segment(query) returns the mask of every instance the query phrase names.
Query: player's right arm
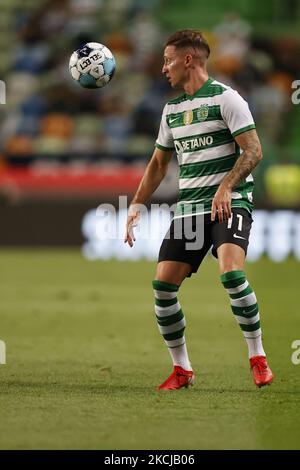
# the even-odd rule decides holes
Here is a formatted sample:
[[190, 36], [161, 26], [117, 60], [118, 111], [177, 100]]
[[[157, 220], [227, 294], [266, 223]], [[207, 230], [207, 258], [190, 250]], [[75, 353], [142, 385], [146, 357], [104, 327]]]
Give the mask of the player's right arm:
[[154, 192], [158, 187], [165, 176], [166, 175], [168, 166], [173, 154], [173, 150], [164, 150], [156, 147], [153, 153], [152, 157], [147, 166], [136, 193], [129, 207], [127, 220], [125, 237], [124, 242], [129, 244], [131, 248], [135, 239], [133, 233], [133, 228], [136, 224], [139, 214], [138, 205], [146, 203]]

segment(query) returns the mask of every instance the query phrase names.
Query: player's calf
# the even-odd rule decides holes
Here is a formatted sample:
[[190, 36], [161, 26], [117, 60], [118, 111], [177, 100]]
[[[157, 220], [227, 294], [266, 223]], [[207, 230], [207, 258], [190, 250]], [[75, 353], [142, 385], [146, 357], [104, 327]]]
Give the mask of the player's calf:
[[153, 285], [155, 297], [155, 312], [159, 330], [164, 339], [170, 353], [174, 366], [179, 366], [188, 371], [192, 370], [187, 351], [184, 334], [186, 323], [184, 315], [177, 297], [179, 287], [177, 285], [158, 280], [154, 280]]
[[221, 274], [221, 282], [229, 295], [232, 311], [242, 331], [248, 347], [250, 364], [253, 374], [254, 382], [258, 387], [271, 383], [273, 379], [273, 374], [267, 363], [265, 353], [262, 342], [262, 335], [260, 323], [260, 317], [258, 305], [255, 293], [246, 278], [244, 271], [240, 270], [235, 270]]

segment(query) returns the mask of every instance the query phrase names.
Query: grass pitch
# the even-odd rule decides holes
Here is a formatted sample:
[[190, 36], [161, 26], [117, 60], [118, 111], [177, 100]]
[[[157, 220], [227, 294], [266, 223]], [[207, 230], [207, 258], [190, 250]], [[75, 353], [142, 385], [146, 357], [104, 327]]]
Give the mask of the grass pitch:
[[159, 334], [154, 318], [151, 283], [155, 270], [155, 263], [87, 262], [77, 251], [0, 251], [1, 274], [0, 291], [0, 338], [7, 343], [7, 365], [0, 365], [0, 449], [300, 449], [300, 367], [291, 363], [292, 342], [300, 337], [298, 291], [300, 264], [293, 260], [274, 265], [268, 259], [247, 266], [248, 277], [256, 292], [261, 310], [265, 347], [276, 378], [272, 386], [256, 390], [249, 372], [247, 353], [242, 334], [232, 315], [227, 296], [219, 280], [216, 261], [207, 258], [198, 274], [181, 287], [180, 300], [187, 319], [186, 333], [190, 355], [196, 374], [195, 387], [174, 392], [158, 392], [154, 389], [171, 371], [170, 357]]

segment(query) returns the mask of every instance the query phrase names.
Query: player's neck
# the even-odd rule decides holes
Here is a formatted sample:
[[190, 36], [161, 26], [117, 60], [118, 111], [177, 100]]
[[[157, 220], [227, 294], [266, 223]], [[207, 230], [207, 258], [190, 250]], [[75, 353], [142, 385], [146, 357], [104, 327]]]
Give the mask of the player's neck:
[[203, 86], [206, 81], [208, 80], [209, 76], [206, 70], [202, 70], [199, 72], [195, 73], [191, 74], [191, 75], [188, 80], [183, 86], [184, 90], [188, 95], [192, 95]]

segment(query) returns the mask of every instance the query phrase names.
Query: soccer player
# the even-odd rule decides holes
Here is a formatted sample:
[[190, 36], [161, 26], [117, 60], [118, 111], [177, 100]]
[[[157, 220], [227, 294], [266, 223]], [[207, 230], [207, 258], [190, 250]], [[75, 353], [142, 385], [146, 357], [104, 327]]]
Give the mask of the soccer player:
[[[125, 241], [132, 247], [135, 240], [133, 230], [139, 216], [139, 204], [144, 204], [163, 180], [175, 149], [180, 167], [178, 201], [176, 211], [169, 230], [160, 248], [156, 275], [153, 285], [155, 297], [155, 310], [158, 326], [168, 348], [173, 362], [173, 372], [158, 388], [162, 390], [171, 390], [189, 386], [194, 380], [194, 373], [189, 359], [184, 333], [186, 324], [184, 315], [177, 297], [178, 291], [184, 279], [197, 271], [208, 251], [212, 248], [212, 254], [218, 259], [221, 282], [229, 296], [232, 311], [243, 333], [248, 347], [250, 364], [255, 384], [259, 387], [272, 383], [273, 375], [268, 365], [262, 342], [259, 310], [255, 294], [246, 277], [244, 266], [252, 220], [251, 214], [253, 207], [252, 199], [253, 179], [251, 172], [262, 158], [261, 145], [255, 129], [255, 124], [246, 102], [236, 91], [208, 76], [206, 66], [210, 51], [208, 43], [199, 30], [181, 30], [170, 36], [165, 45], [162, 71], [173, 88], [182, 88], [184, 93], [167, 103], [164, 108], [155, 149], [136, 193], [130, 205], [126, 228]], [[199, 249], [189, 249], [190, 238], [184, 229], [185, 223], [178, 226], [178, 222], [189, 220], [193, 231], [204, 229], [204, 241]], [[199, 217], [204, 223], [199, 226]]]

